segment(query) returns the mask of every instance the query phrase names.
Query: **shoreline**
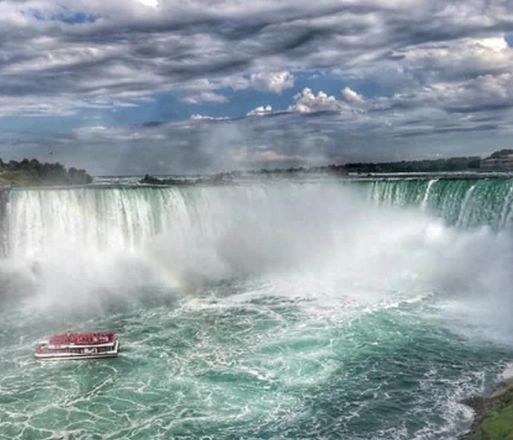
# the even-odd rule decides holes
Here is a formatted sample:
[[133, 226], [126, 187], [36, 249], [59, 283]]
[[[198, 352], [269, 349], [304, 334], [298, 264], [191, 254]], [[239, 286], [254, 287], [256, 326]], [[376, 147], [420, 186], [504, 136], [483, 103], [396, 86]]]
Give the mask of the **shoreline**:
[[108, 177], [95, 177], [91, 183], [63, 184], [11, 185], [0, 185], [0, 192], [6, 192], [24, 190], [60, 190], [138, 188], [159, 188], [187, 186], [205, 186], [242, 185], [249, 184], [254, 182], [288, 180], [295, 181], [312, 181], [330, 179], [343, 182], [388, 181], [415, 181], [419, 182], [434, 181], [496, 181], [513, 180], [513, 173], [486, 172], [479, 172], [403, 173], [352, 173], [346, 174], [302, 172], [294, 173], [270, 172], [260, 174], [234, 175], [228, 174], [220, 176], [187, 176], [177, 175], [153, 177], [148, 175], [146, 180], [137, 176], [131, 177], [129, 182], [126, 178], [120, 178], [116, 176]]
[[513, 377], [508, 377], [502, 379], [493, 389], [491, 393], [487, 396], [474, 396], [463, 400], [461, 403], [471, 408], [475, 413], [472, 423], [466, 432], [457, 437], [458, 440], [486, 440], [513, 439]]

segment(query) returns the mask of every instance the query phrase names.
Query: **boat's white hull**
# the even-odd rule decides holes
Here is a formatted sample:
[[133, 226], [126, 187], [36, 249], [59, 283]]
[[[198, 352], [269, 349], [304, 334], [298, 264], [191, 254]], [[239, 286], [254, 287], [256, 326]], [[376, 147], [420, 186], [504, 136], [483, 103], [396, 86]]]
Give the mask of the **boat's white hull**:
[[51, 353], [35, 353], [34, 355], [37, 360], [51, 361], [70, 360], [100, 359], [105, 358], [113, 358], [118, 356], [119, 348], [119, 341], [116, 341], [113, 350], [97, 353], [89, 352], [91, 353], [57, 353], [59, 352]]

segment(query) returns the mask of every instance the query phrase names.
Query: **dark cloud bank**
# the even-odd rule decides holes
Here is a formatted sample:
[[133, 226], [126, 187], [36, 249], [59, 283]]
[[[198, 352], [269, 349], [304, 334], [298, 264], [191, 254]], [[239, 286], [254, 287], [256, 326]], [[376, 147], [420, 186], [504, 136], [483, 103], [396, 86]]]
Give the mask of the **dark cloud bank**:
[[[0, 155], [8, 159], [29, 155], [86, 167], [96, 174], [203, 172], [248, 167], [301, 165], [350, 160], [372, 160], [476, 154], [510, 146], [513, 118], [513, 51], [506, 41], [513, 30], [513, 8], [510, 0], [434, 1], [423, 0], [361, 1], [198, 1], [114, 0], [109, 2], [72, 0], [68, 1], [0, 1]], [[152, 98], [172, 95], [175, 108], [161, 112], [169, 118], [111, 124], [104, 112], [129, 108], [142, 113]], [[235, 109], [238, 94], [250, 92], [256, 103], [255, 110], [227, 118], [219, 111], [213, 114], [200, 110], [217, 105]], [[341, 84], [338, 91], [325, 92], [323, 78], [328, 76]], [[307, 87], [298, 88], [299, 77], [308, 78]], [[272, 94], [279, 98], [272, 107], [268, 101]], [[190, 118], [190, 106], [199, 110]], [[59, 121], [74, 121], [69, 128]], [[293, 98], [284, 93], [295, 89]]]

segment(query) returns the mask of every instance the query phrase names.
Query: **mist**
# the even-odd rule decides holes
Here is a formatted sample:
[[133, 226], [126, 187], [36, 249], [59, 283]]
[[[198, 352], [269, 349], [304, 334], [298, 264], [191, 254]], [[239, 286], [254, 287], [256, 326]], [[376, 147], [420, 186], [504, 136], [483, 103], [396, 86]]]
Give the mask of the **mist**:
[[215, 294], [212, 286], [237, 280], [252, 280], [254, 286], [265, 285], [266, 289], [255, 288], [255, 295], [277, 296], [317, 305], [334, 313], [343, 313], [349, 302], [364, 307], [374, 304], [388, 305], [409, 300], [436, 301], [438, 311], [450, 322], [462, 322], [462, 328], [485, 326], [492, 337], [500, 339], [513, 329], [507, 313], [513, 304], [511, 289], [513, 277], [509, 269], [513, 260], [513, 238], [509, 232], [492, 230], [487, 227], [459, 229], [449, 226], [441, 219], [415, 208], [377, 205], [359, 189], [335, 183], [309, 184], [276, 182], [222, 187], [195, 187], [180, 189], [75, 190], [71, 191], [22, 191], [13, 193], [10, 208], [10, 254], [1, 264], [2, 278], [6, 280], [4, 296], [23, 299], [25, 306], [35, 310], [54, 310], [77, 316], [104, 312], [112, 307], [147, 301], [156, 295], [171, 298], [178, 303]]

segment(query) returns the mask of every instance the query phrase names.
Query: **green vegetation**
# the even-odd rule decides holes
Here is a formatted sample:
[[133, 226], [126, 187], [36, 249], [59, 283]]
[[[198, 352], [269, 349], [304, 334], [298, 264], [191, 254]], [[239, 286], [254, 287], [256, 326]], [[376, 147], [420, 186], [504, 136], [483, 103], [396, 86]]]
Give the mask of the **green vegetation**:
[[445, 159], [411, 161], [389, 162], [380, 162], [376, 163], [368, 162], [362, 162], [323, 166], [311, 168], [292, 168], [280, 170], [263, 170], [256, 172], [265, 174], [274, 173], [316, 173], [318, 172], [342, 175], [350, 173], [362, 174], [377, 173], [426, 173], [468, 171], [476, 171], [480, 169], [481, 158], [477, 156], [469, 157], [456, 157]]
[[490, 158], [496, 159], [499, 158], [507, 157], [509, 155], [513, 154], [513, 149], [502, 149], [504, 150], [497, 151], [491, 154]]
[[[347, 175], [350, 173], [362, 174], [379, 173], [415, 173], [471, 171], [478, 171], [480, 167], [481, 158], [477, 156], [470, 157], [458, 157], [446, 159], [376, 163], [349, 163], [344, 165], [340, 164], [307, 168], [302, 167], [270, 170], [266, 169], [244, 172], [236, 171], [216, 174], [216, 175], [198, 179], [193, 183], [202, 183], [209, 184], [230, 182], [233, 178], [248, 175], [288, 175], [288, 176], [319, 173], [337, 175]], [[177, 185], [190, 184], [192, 181], [186, 181], [170, 178], [161, 179], [153, 177], [148, 174], [138, 182], [145, 184], [164, 185]]]
[[[192, 183], [201, 183], [210, 184], [231, 182], [233, 178], [254, 175], [279, 176], [292, 176], [318, 173], [345, 176], [352, 174], [358, 174], [365, 175], [369, 174], [430, 173], [477, 171], [487, 171], [484, 166], [481, 170], [482, 160], [480, 156], [470, 156], [466, 157], [455, 157], [444, 159], [409, 161], [368, 163], [362, 162], [312, 167], [294, 167], [283, 169], [265, 169], [245, 172], [237, 171], [222, 173], [207, 177], [198, 178]], [[182, 180], [170, 178], [160, 179], [147, 175], [139, 181], [144, 184], [165, 185], [177, 185], [190, 184], [191, 180]], [[493, 153], [489, 158], [503, 158], [509, 154], [513, 154], [513, 150], [505, 149]]]
[[479, 431], [473, 438], [476, 440], [513, 440], [513, 404], [500, 411], [492, 411], [488, 414]]
[[85, 170], [73, 168], [66, 169], [62, 164], [58, 163], [53, 164], [47, 163], [41, 163], [35, 159], [24, 159], [20, 162], [12, 161], [5, 163], [0, 158], [0, 185], [7, 186], [42, 186], [65, 185], [80, 185], [92, 183], [92, 177], [87, 174]]
[[143, 184], [156, 185], [182, 185], [187, 183], [186, 181], [178, 179], [168, 178], [162, 179], [151, 176], [147, 174], [146, 174], [143, 179], [139, 180], [139, 183]]
[[407, 172], [411, 173], [420, 172], [452, 172], [459, 171], [478, 170], [480, 167], [481, 158], [477, 156], [471, 157], [457, 157], [444, 159], [413, 161], [390, 162], [380, 163], [349, 163], [344, 166], [348, 172], [367, 173], [392, 173]]
[[205, 177], [197, 178], [193, 181], [189, 179], [163, 178], [157, 178], [146, 174], [143, 179], [139, 179], [139, 183], [143, 184], [156, 185], [190, 185], [191, 183], [198, 184], [219, 184], [224, 183], [231, 182], [233, 177], [237, 174], [240, 174], [235, 172], [236, 173], [222, 173], [211, 176]]
[[472, 405], [477, 412], [476, 417], [476, 421], [468, 434], [462, 437], [461, 440], [513, 440], [513, 381], [510, 381], [502, 386], [499, 392], [494, 393], [491, 397], [480, 402], [476, 405]]

